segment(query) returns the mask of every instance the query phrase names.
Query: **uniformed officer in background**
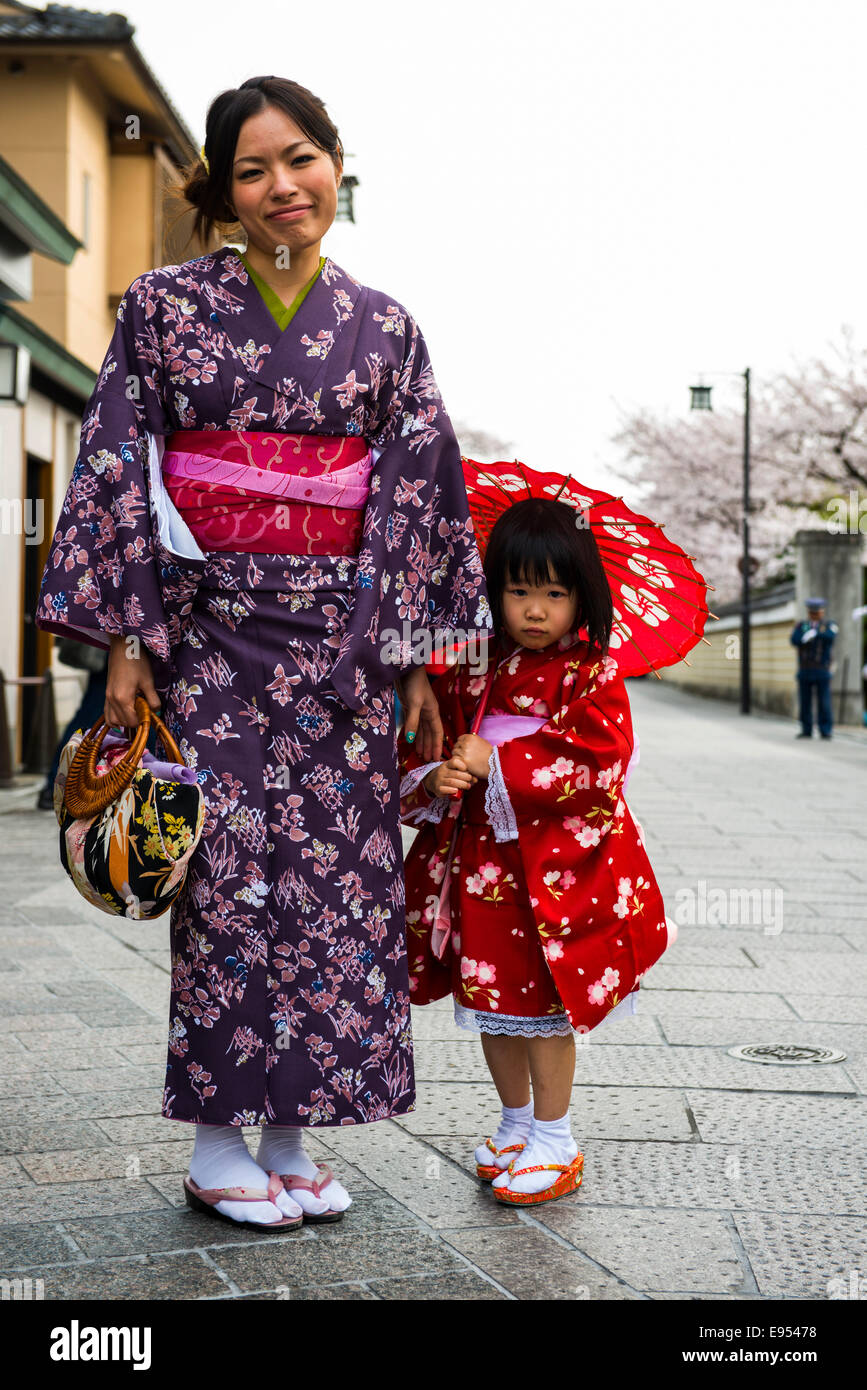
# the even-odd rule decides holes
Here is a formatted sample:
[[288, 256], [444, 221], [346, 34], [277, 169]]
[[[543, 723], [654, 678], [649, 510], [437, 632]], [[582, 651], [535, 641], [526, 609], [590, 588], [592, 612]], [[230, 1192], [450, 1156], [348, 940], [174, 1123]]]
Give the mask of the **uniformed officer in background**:
[[838, 630], [836, 622], [825, 622], [826, 599], [819, 597], [806, 599], [808, 618], [795, 625], [789, 641], [798, 649], [799, 668], [797, 675], [799, 687], [799, 715], [803, 730], [796, 737], [812, 737], [813, 719], [813, 691], [817, 693], [819, 730], [823, 738], [830, 739], [832, 735], [831, 679], [832, 647]]

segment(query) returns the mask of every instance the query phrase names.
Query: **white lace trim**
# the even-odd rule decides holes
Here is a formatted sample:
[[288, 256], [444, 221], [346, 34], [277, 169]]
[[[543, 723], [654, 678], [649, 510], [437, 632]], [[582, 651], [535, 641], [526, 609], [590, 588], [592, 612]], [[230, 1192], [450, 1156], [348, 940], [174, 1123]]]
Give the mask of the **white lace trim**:
[[573, 1031], [565, 1014], [557, 1014], [535, 1017], [527, 1017], [499, 1015], [482, 1011], [466, 1009], [455, 1000], [454, 1007], [455, 1022], [462, 1028], [477, 1033], [517, 1036], [540, 1036], [567, 1035]]
[[401, 798], [408, 796], [413, 792], [430, 771], [439, 766], [439, 762], [432, 762], [410, 771], [402, 780], [400, 784], [399, 794]]
[[499, 758], [499, 748], [494, 746], [489, 759], [489, 775], [485, 790], [485, 811], [488, 821], [494, 832], [495, 841], [500, 843], [519, 839], [515, 814], [504, 781]]
[[[475, 1033], [515, 1036], [567, 1036], [571, 1031], [581, 1036], [597, 1031], [584, 1028], [573, 1029], [565, 1013], [531, 1017], [501, 1015], [485, 1011], [466, 1009], [454, 999], [454, 1019], [459, 1027]], [[637, 988], [617, 1004], [596, 1027], [603, 1027], [609, 1019], [636, 1014], [638, 994]]]
[[[413, 809], [400, 817], [403, 823], [415, 824], [427, 821], [436, 823], [440, 823], [445, 810], [450, 803], [451, 797], [430, 798], [429, 803]], [[439, 766], [440, 762], [432, 762], [408, 773], [401, 782], [398, 796], [402, 799], [412, 794], [430, 771]]]

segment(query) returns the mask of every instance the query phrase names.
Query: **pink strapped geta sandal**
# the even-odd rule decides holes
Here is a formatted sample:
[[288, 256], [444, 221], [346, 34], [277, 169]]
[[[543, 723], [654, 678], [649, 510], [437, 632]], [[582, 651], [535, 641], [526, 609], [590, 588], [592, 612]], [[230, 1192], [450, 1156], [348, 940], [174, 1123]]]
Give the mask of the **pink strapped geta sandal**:
[[568, 1165], [545, 1164], [535, 1165], [525, 1168], [515, 1169], [513, 1160], [508, 1169], [510, 1176], [515, 1177], [529, 1173], [545, 1171], [558, 1171], [560, 1175], [553, 1184], [537, 1193], [528, 1193], [516, 1192], [507, 1187], [493, 1189], [494, 1195], [498, 1201], [513, 1204], [536, 1204], [552, 1200], [577, 1190], [581, 1184], [583, 1176], [584, 1156], [579, 1152], [574, 1160]]
[[275, 1204], [274, 1199], [285, 1189], [277, 1173], [270, 1172], [267, 1191], [242, 1187], [232, 1187], [216, 1189], [202, 1189], [188, 1176], [184, 1178], [185, 1202], [195, 1211], [226, 1221], [235, 1226], [243, 1225], [262, 1230], [277, 1230], [296, 1229], [303, 1224], [303, 1218], [285, 1216], [282, 1220], [269, 1223], [250, 1221], [239, 1221], [216, 1209], [218, 1203], [223, 1201], [254, 1202], [270, 1201]]
[[[291, 1197], [293, 1188], [311, 1192], [316, 1199], [327, 1200], [322, 1196], [322, 1192], [334, 1178], [332, 1171], [326, 1164], [317, 1161], [316, 1166], [320, 1176], [312, 1180], [296, 1174], [280, 1174], [279, 1177], [287, 1194]], [[303, 1212], [303, 1222], [312, 1224], [336, 1222], [343, 1219], [344, 1211], [329, 1211], [318, 1214]]]
[[[507, 1169], [491, 1164], [477, 1164], [476, 1170], [478, 1177], [486, 1181], [492, 1181]], [[484, 1145], [497, 1157], [510, 1153], [519, 1154], [525, 1147], [525, 1143], [518, 1143], [506, 1146], [500, 1150], [496, 1148], [492, 1139], [487, 1138]]]

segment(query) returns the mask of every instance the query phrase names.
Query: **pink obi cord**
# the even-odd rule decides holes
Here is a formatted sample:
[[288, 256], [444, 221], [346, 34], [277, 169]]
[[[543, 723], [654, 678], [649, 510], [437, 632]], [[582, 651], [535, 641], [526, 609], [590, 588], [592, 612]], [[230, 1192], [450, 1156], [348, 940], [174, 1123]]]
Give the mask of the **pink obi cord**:
[[202, 551], [356, 555], [359, 549], [373, 463], [368, 444], [359, 436], [294, 435], [243, 431], [176, 431], [167, 439], [162, 461], [162, 474], [171, 499]]

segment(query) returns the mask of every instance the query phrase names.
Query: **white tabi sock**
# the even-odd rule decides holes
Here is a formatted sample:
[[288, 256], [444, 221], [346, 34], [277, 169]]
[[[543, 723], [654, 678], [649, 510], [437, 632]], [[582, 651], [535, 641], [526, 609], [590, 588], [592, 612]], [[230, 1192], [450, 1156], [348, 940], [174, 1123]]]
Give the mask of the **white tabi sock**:
[[[189, 1175], [199, 1187], [208, 1189], [230, 1187], [243, 1187], [265, 1191], [268, 1186], [268, 1174], [254, 1160], [247, 1149], [241, 1127], [229, 1125], [197, 1125], [194, 1150], [189, 1163]], [[215, 1209], [236, 1221], [268, 1224], [281, 1220], [283, 1216], [302, 1216], [301, 1208], [283, 1191], [274, 1201], [250, 1202], [219, 1201]]]
[[[515, 1162], [515, 1169], [519, 1170], [541, 1164], [557, 1164], [568, 1165], [576, 1158], [579, 1151], [571, 1132], [569, 1111], [558, 1120], [545, 1122], [534, 1118], [526, 1146]], [[547, 1170], [513, 1177], [506, 1173], [494, 1180], [493, 1186], [499, 1188], [508, 1187], [512, 1191], [526, 1193], [538, 1193], [555, 1183], [561, 1175], [558, 1171]]]
[[[303, 1147], [303, 1129], [298, 1127], [269, 1126], [262, 1126], [257, 1158], [259, 1164], [279, 1174], [294, 1175], [316, 1181], [321, 1175], [315, 1164], [306, 1153]], [[351, 1204], [352, 1200], [348, 1193], [335, 1178], [324, 1187], [321, 1198], [316, 1198], [312, 1192], [303, 1188], [289, 1188], [293, 1199], [310, 1215], [320, 1215], [327, 1211], [345, 1211]]]
[[[533, 1103], [531, 1099], [525, 1106], [516, 1108], [502, 1107], [500, 1124], [495, 1134], [491, 1136], [493, 1145], [499, 1150], [516, 1143], [526, 1143], [531, 1126], [533, 1115]], [[474, 1157], [477, 1164], [505, 1169], [513, 1159], [521, 1159], [523, 1155], [513, 1153], [503, 1154], [499, 1157], [493, 1154], [486, 1144], [482, 1144], [475, 1151]]]

